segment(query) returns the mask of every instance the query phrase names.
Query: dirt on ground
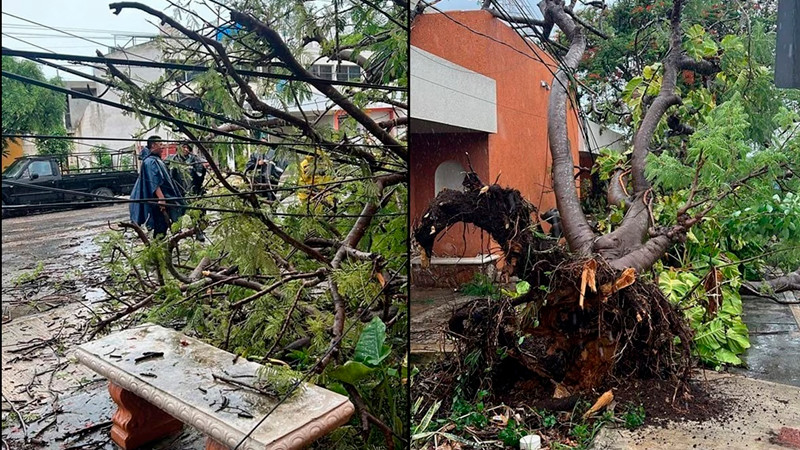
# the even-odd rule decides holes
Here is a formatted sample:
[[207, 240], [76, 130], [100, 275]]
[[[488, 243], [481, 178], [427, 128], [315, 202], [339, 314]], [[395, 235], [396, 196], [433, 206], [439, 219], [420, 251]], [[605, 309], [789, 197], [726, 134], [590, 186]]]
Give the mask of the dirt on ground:
[[[745, 297], [745, 319], [752, 332], [753, 347], [743, 357], [750, 365], [734, 371], [753, 377], [774, 380], [786, 385], [770, 383], [751, 378], [698, 370], [694, 372], [687, 390], [678, 389], [676, 380], [630, 379], [612, 380], [594, 391], [578, 396], [554, 397], [556, 387], [517, 364], [501, 365], [489, 382], [465, 391], [459, 385], [459, 377], [470, 369], [458, 354], [452, 339], [446, 354], [430, 352], [417, 366], [423, 368], [412, 384], [412, 397], [424, 399], [414, 420], [418, 422], [431, 406], [442, 401], [436, 417], [445, 423], [453, 419], [454, 399], [462, 395], [471, 405], [482, 404], [488, 418], [516, 416], [527, 428], [541, 434], [545, 443], [559, 442], [576, 443], [569, 426], [545, 426], [540, 413], [547, 411], [568, 424], [590, 406], [608, 389], [613, 389], [615, 418], [603, 428], [597, 448], [621, 449], [704, 448], [781, 448], [780, 436], [791, 436], [800, 425], [800, 389], [795, 388], [797, 371], [793, 369], [800, 359], [794, 357], [800, 349], [795, 339], [798, 325], [793, 316], [793, 306], [773, 304], [765, 306], [761, 300]], [[454, 306], [468, 303], [470, 298], [451, 290], [416, 290], [412, 290], [412, 309], [418, 319], [412, 322], [412, 335], [425, 335], [426, 346], [412, 345], [412, 350], [442, 347], [435, 339], [441, 337]], [[482, 429], [465, 427], [459, 435], [491, 445], [499, 445], [498, 434], [506, 427], [506, 423], [491, 421]], [[628, 431], [619, 419], [638, 404], [644, 408], [644, 431]], [[471, 396], [480, 390], [491, 393], [477, 401]], [[747, 445], [737, 443], [736, 435], [748, 438]], [[451, 448], [468, 448], [464, 443]], [[679, 438], [674, 430], [681, 430]], [[447, 432], [459, 434], [456, 429]]]

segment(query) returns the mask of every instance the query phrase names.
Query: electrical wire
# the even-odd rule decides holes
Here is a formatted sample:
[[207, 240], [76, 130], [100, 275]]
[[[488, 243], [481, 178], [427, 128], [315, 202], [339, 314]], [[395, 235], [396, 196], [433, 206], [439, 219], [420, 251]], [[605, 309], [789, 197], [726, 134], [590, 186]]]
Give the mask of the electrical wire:
[[[90, 39], [82, 37], [72, 33], [37, 22], [10, 13], [2, 10], [2, 14], [45, 28], [55, 31], [62, 34], [66, 35], [99, 45], [102, 47], [109, 47], [106, 44]], [[116, 48], [115, 50], [123, 53], [128, 56], [133, 56], [154, 62], [157, 62], [150, 58], [144, 56], [131, 53], [122, 48]]]
[[[203, 198], [240, 196], [246, 194], [257, 192], [273, 192], [286, 189], [274, 189], [235, 194], [225, 194], [206, 196], [166, 197], [162, 199], [157, 198], [137, 199], [121, 199], [116, 197], [58, 188], [21, 183], [8, 180], [3, 181], [7, 184], [54, 192], [68, 193], [73, 195], [97, 198], [105, 198], [110, 200], [101, 200], [78, 202], [60, 202], [17, 205], [2, 205], [2, 209], [10, 210], [50, 209], [95, 205], [133, 204], [158, 204], [163, 200], [165, 205], [189, 209], [214, 212], [238, 213], [248, 215], [258, 215], [261, 211], [238, 210], [212, 207], [203, 207], [181, 204], [173, 201]], [[361, 214], [306, 214], [270, 212], [271, 215], [288, 217], [353, 218], [366, 217]], [[374, 215], [369, 217], [379, 217], [400, 216], [406, 213], [384, 213]], [[299, 189], [307, 189], [311, 186], [306, 186]]]
[[[83, 93], [12, 73], [3, 71], [2, 76], [26, 83], [49, 89], [110, 106], [120, 109], [150, 117], [167, 122], [222, 136], [240, 140], [263, 146], [269, 146], [272, 144], [257, 139], [214, 129], [214, 128], [185, 121], [180, 119], [168, 117], [161, 114], [137, 109], [120, 103], [107, 100]], [[313, 156], [317, 156], [315, 152], [311, 152], [299, 149], [292, 149], [293, 152]], [[357, 164], [357, 163], [333, 157], [330, 159], [347, 164]], [[401, 167], [403, 166], [395, 163], [387, 162], [386, 165], [392, 165], [396, 167]], [[382, 166], [376, 166], [375, 168], [381, 170], [387, 170]]]
[[[144, 61], [94, 56], [74, 55], [58, 53], [42, 53], [30, 51], [16, 50], [3, 47], [2, 55], [71, 61], [101, 64], [109, 64], [188, 71], [193, 72], [202, 72], [215, 71], [225, 73], [221, 69], [207, 66], [155, 61], [151, 60]], [[381, 85], [351, 81], [342, 81], [312, 77], [304, 77], [293, 75], [276, 74], [250, 70], [241, 70], [237, 69], [237, 73], [243, 76], [309, 83], [310, 82], [357, 88], [406, 92], [409, 88], [401, 86]]]
[[401, 23], [395, 18], [389, 14], [389, 13], [370, 1], [371, 0], [359, 0], [375, 10], [382, 14], [399, 27], [403, 30], [407, 32], [409, 31], [408, 26]]
[[[152, 97], [152, 100], [198, 114], [198, 115], [211, 117], [224, 122], [238, 125], [246, 129], [263, 132], [282, 138], [281, 135], [252, 125], [244, 121], [229, 118], [219, 114], [208, 112], [194, 108], [190, 106], [164, 98], [156, 97]], [[107, 80], [77, 71], [63, 67], [60, 65], [31, 56], [22, 55], [22, 57], [68, 72], [111, 87], [116, 87], [120, 89], [117, 85]], [[326, 148], [326, 149], [337, 152], [345, 156], [351, 156], [349, 153], [337, 150], [344, 148], [353, 147], [349, 144], [321, 143], [317, 145], [309, 144], [317, 147]], [[399, 167], [404, 167], [403, 164], [388, 162], [383, 164]], [[379, 145], [374, 145], [374, 148], [385, 148], [385, 146]], [[3, 48], [4, 53], [14, 51]], [[302, 150], [292, 149], [296, 152], [303, 153]], [[262, 142], [262, 145], [269, 145], [272, 143], [266, 143]], [[292, 145], [284, 142], [280, 145]], [[310, 145], [307, 143], [302, 143], [299, 145]]]
[[[51, 140], [76, 140], [99, 141], [141, 142], [146, 141], [146, 138], [131, 138], [111, 137], [89, 136], [39, 135], [5, 133], [0, 136], [3, 138], [22, 139], [29, 138]], [[203, 144], [247, 145], [253, 144], [249, 142], [223, 142], [210, 140], [172, 139], [161, 139], [162, 143], [172, 142], [182, 144], [186, 143]], [[306, 146], [319, 147], [320, 144], [301, 142], [260, 142], [261, 145], [274, 146]], [[341, 147], [380, 148], [386, 148], [382, 145], [351, 143], [345, 144], [335, 144], [332, 146]]]

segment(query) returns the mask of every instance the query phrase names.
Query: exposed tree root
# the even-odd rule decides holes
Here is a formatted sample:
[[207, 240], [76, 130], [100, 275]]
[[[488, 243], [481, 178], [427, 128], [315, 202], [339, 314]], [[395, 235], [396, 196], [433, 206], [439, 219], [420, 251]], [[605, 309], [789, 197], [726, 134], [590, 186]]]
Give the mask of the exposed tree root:
[[[685, 380], [689, 374], [691, 359], [689, 347], [677, 342], [691, 342], [692, 336], [679, 311], [673, 307], [654, 284], [640, 279], [616, 292], [602, 288], [613, 286], [616, 272], [598, 261], [597, 277], [598, 293], [586, 292], [583, 308], [580, 307], [580, 281], [585, 261], [566, 261], [552, 273], [551, 292], [532, 301], [515, 306], [511, 300], [479, 300], [464, 306], [454, 314], [449, 323], [449, 328], [457, 338], [463, 358], [475, 358], [476, 350], [481, 356], [481, 367], [491, 367], [491, 377], [508, 377], [501, 368], [501, 360], [511, 358], [532, 373], [551, 383], [556, 396], [591, 390], [615, 378], [623, 380], [629, 377]], [[492, 379], [475, 380], [484, 387]]]
[[450, 334], [456, 337], [465, 366], [474, 366], [479, 354], [481, 371], [473, 370], [472, 387], [486, 389], [495, 381], [510, 376], [505, 371], [509, 359], [551, 384], [556, 396], [590, 390], [598, 387], [614, 378], [624, 379], [630, 377], [686, 380], [691, 366], [690, 346], [692, 335], [681, 314], [652, 282], [637, 277], [632, 268], [620, 274], [601, 258], [571, 256], [553, 240], [536, 233], [535, 208], [523, 199], [517, 190], [492, 185], [462, 192], [444, 190], [432, 201], [416, 229], [414, 236], [424, 255], [429, 256], [436, 236], [449, 225], [458, 222], [472, 223], [489, 233], [504, 249], [508, 272], [531, 284], [529, 293], [513, 299], [477, 300], [457, 310], [449, 322]]

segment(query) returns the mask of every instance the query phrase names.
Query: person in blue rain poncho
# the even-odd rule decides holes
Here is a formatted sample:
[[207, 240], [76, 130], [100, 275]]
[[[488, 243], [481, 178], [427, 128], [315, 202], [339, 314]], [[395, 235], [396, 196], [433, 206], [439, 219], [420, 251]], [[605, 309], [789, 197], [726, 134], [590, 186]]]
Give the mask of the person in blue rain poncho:
[[186, 202], [182, 197], [181, 192], [172, 179], [161, 158], [163, 147], [160, 136], [152, 136], [147, 139], [147, 147], [143, 149], [139, 157], [141, 164], [139, 176], [130, 195], [131, 200], [153, 199], [158, 198], [158, 202], [132, 202], [129, 207], [130, 217], [133, 222], [139, 225], [145, 224], [147, 228], [153, 230], [155, 238], [165, 236], [171, 222], [177, 221], [184, 214]]

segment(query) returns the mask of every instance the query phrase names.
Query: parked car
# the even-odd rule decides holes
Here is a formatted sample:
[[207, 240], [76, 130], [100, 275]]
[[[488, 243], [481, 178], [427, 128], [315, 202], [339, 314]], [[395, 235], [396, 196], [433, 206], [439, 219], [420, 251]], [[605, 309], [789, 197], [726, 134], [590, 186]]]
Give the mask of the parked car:
[[[82, 207], [81, 203], [103, 199], [79, 194], [88, 193], [105, 196], [129, 195], [139, 173], [135, 170], [85, 169], [72, 173], [63, 173], [57, 157], [52, 156], [25, 156], [17, 159], [2, 172], [2, 205], [29, 205], [59, 203], [67, 203], [71, 205], [61, 205], [46, 209], [60, 209]], [[2, 214], [6, 218], [12, 211], [4, 208]]]

